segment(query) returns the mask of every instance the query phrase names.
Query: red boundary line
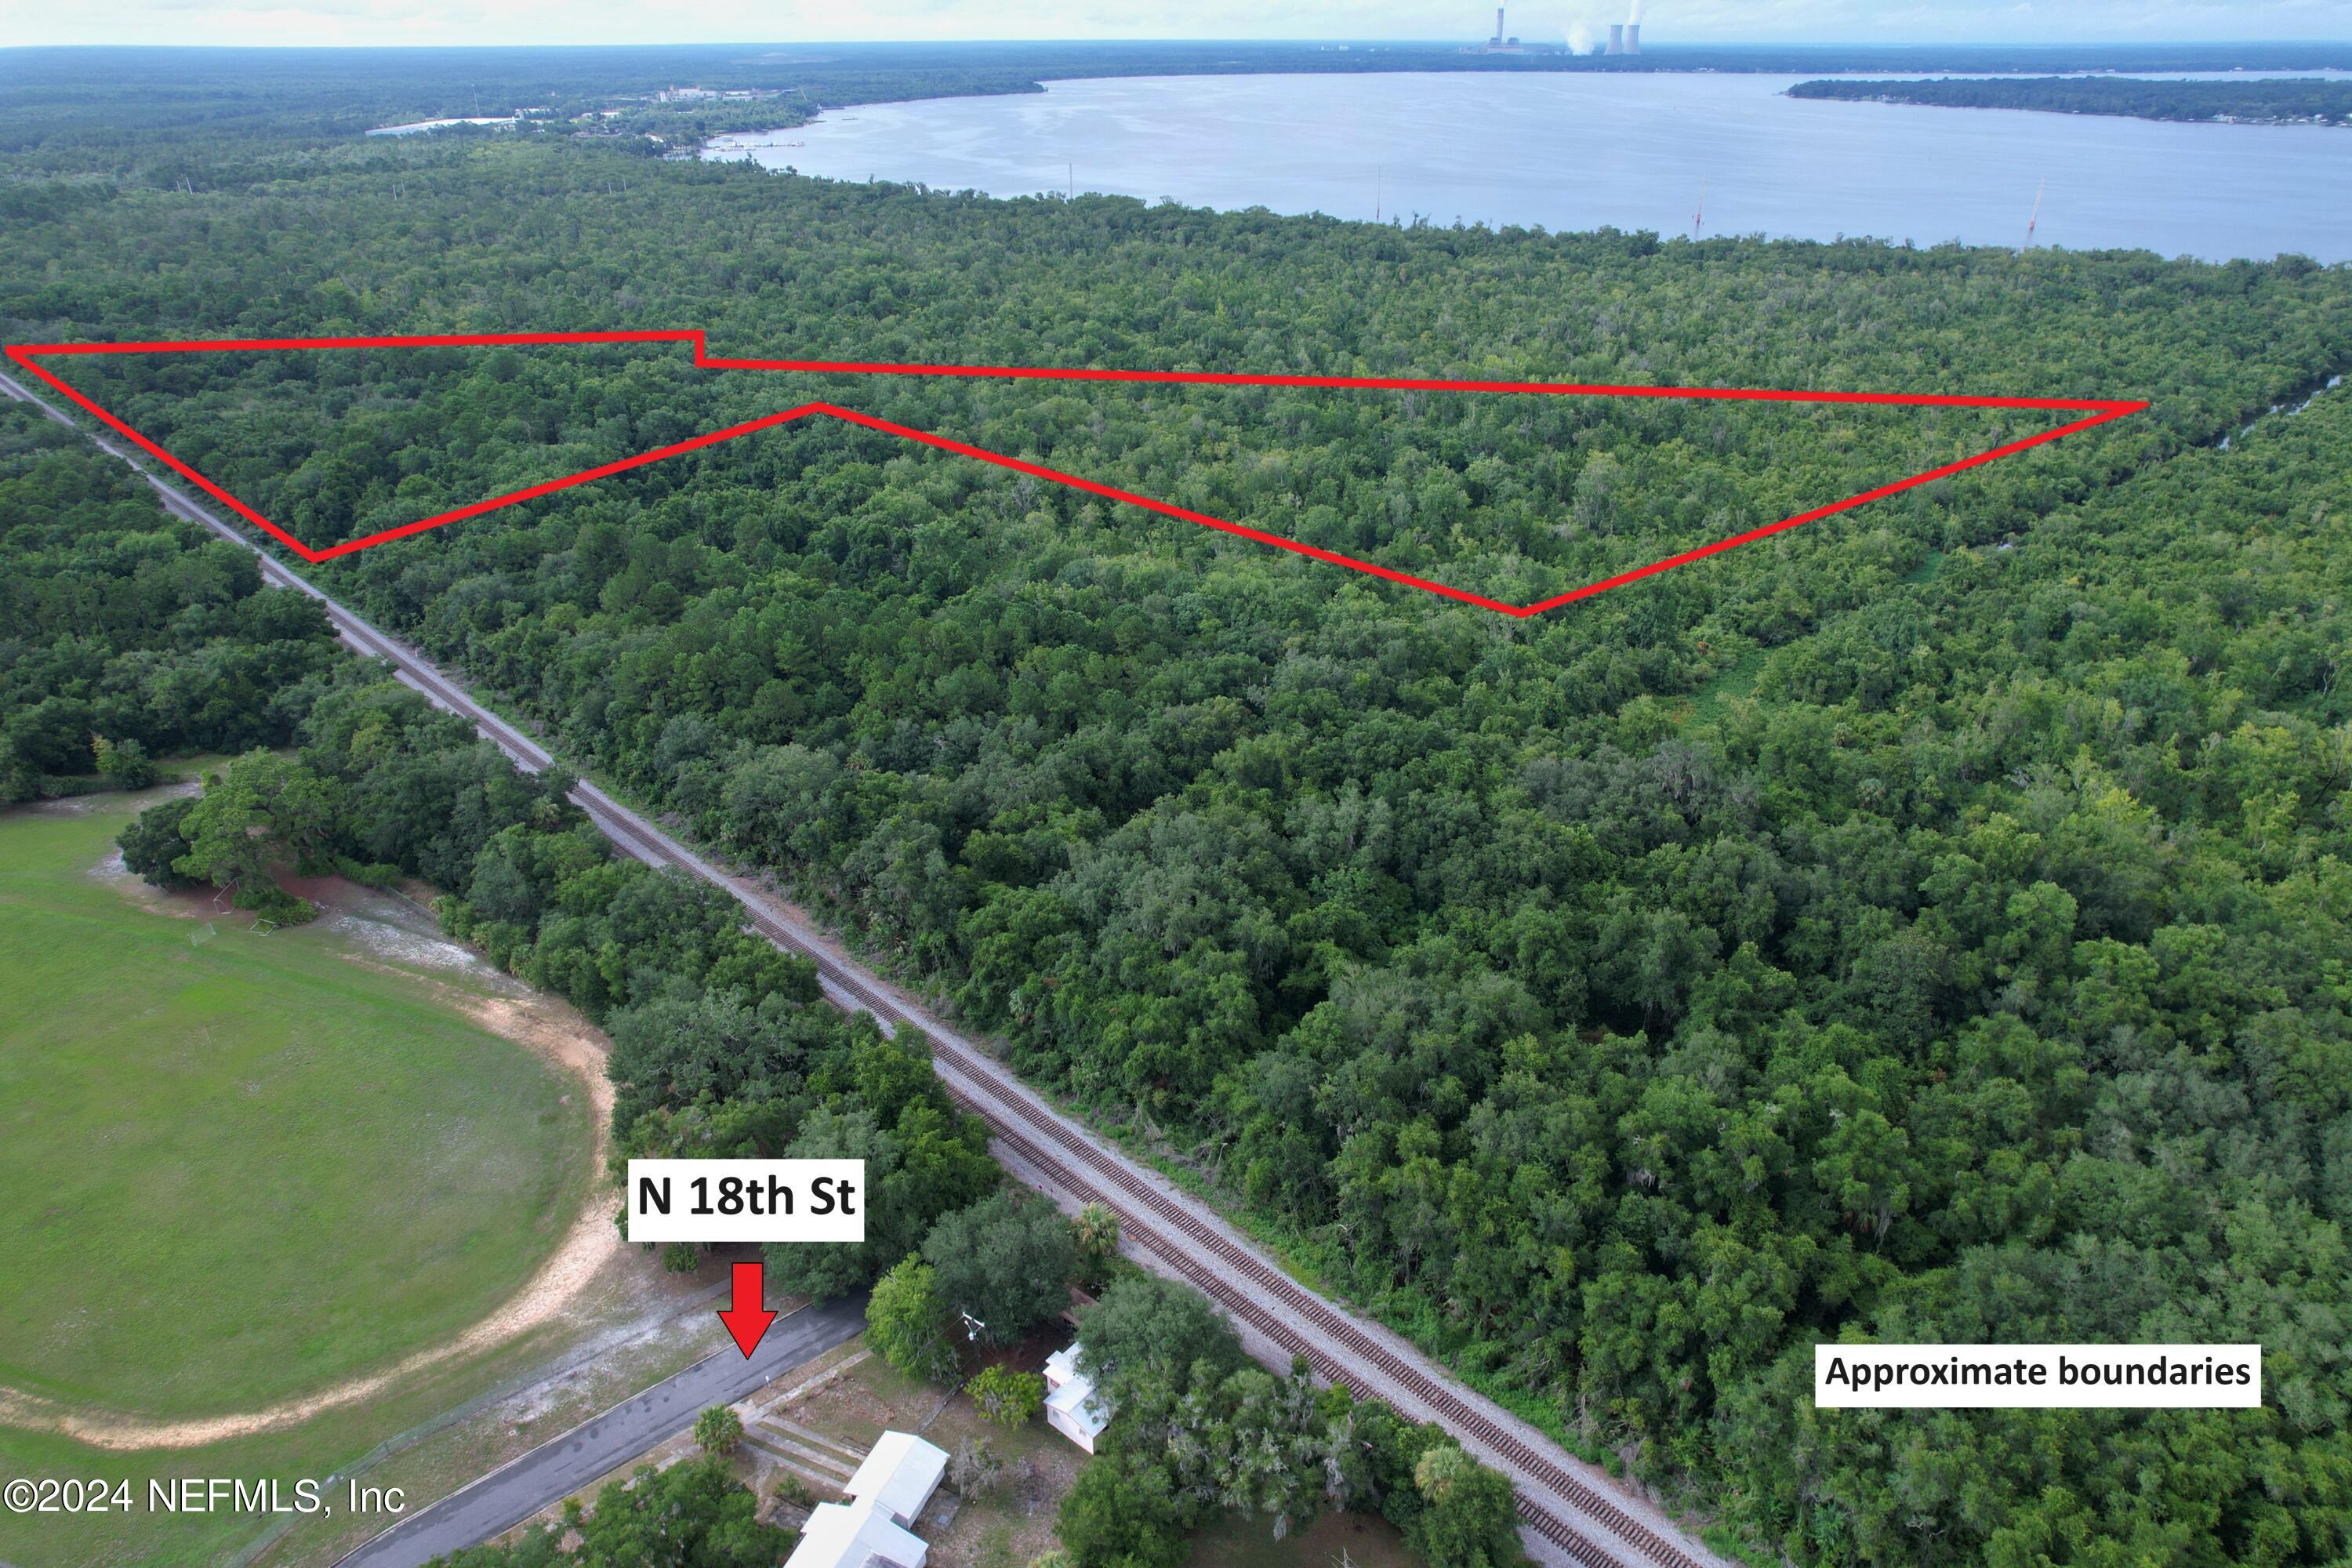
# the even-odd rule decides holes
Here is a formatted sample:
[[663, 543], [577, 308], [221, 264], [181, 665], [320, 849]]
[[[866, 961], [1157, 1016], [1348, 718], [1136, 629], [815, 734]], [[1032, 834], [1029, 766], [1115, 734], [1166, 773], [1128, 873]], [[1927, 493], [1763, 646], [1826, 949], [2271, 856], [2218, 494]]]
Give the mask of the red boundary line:
[[[727, 358], [709, 355], [702, 329], [629, 331], [495, 333], [22, 344], [6, 347], [5, 356], [306, 561], [314, 564], [806, 417], [827, 416], [1511, 616], [1532, 616], [2063, 438], [2146, 409], [2140, 401], [1597, 384], [1469, 380]], [[1517, 605], [823, 401], [814, 401], [326, 548], [311, 549], [36, 362], [40, 357], [157, 353], [648, 343], [688, 343], [696, 368], [823, 374], [1368, 390], [1390, 390], [2073, 412], [2087, 416], [1802, 513], [1693, 549], [1529, 605]]]

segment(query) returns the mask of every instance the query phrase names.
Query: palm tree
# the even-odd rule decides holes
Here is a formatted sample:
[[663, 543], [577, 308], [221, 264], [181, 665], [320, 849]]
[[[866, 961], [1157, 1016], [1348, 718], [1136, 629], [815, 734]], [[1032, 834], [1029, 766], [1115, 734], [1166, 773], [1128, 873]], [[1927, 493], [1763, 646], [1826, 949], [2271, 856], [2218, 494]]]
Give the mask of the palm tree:
[[1074, 1236], [1080, 1258], [1084, 1284], [1091, 1289], [1098, 1286], [1108, 1272], [1110, 1259], [1116, 1256], [1120, 1243], [1120, 1227], [1118, 1214], [1102, 1203], [1089, 1203], [1079, 1213], [1073, 1222]]

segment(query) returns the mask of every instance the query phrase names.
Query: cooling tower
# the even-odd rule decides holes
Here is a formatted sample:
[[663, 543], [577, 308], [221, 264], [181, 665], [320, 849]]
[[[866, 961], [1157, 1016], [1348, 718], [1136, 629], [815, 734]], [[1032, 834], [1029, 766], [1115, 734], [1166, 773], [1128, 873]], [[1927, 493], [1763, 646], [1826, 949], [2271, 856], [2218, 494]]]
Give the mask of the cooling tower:
[[1638, 55], [1640, 51], [1641, 23], [1634, 23], [1627, 26], [1625, 29], [1624, 47], [1623, 52], [1629, 55]]
[[1625, 54], [1625, 27], [1622, 23], [1610, 26], [1610, 34], [1606, 53], [1612, 56]]

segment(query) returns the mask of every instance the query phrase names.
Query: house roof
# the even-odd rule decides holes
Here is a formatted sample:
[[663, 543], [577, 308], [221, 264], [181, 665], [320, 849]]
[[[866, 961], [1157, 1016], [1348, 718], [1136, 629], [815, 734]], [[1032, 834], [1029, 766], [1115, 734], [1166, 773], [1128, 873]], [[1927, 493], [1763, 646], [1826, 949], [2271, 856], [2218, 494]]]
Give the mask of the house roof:
[[939, 1486], [949, 1462], [946, 1451], [909, 1433], [885, 1431], [844, 1489], [853, 1500], [873, 1502], [885, 1517], [912, 1521]]
[[1053, 1388], [1045, 1402], [1048, 1409], [1059, 1413], [1085, 1429], [1090, 1437], [1101, 1433], [1110, 1417], [1104, 1402], [1096, 1396], [1094, 1382], [1076, 1367], [1076, 1345], [1056, 1352], [1047, 1360], [1046, 1373]]
[[864, 1568], [876, 1562], [905, 1568], [923, 1568], [928, 1555], [928, 1544], [897, 1524], [869, 1500], [853, 1504], [822, 1503], [812, 1510], [785, 1568]]
[[1085, 1427], [1090, 1435], [1099, 1434], [1108, 1424], [1108, 1416], [1100, 1401], [1095, 1397], [1091, 1386], [1076, 1382], [1066, 1384], [1046, 1400], [1047, 1408], [1061, 1413]]

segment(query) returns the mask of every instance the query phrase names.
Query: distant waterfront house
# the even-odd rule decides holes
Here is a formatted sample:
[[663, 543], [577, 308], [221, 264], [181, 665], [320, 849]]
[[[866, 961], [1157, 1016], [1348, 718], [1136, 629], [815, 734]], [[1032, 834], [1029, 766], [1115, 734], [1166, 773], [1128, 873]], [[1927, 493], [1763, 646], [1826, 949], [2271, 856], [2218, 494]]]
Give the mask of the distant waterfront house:
[[1094, 1382], [1078, 1368], [1078, 1345], [1075, 1343], [1049, 1356], [1044, 1370], [1049, 1391], [1044, 1410], [1048, 1424], [1088, 1453], [1094, 1452], [1096, 1441], [1110, 1419], [1108, 1410], [1096, 1394]]
[[945, 1451], [914, 1435], [890, 1430], [883, 1434], [844, 1488], [847, 1502], [821, 1504], [812, 1510], [785, 1568], [926, 1568], [929, 1545], [909, 1528], [938, 1489], [949, 1460]]

